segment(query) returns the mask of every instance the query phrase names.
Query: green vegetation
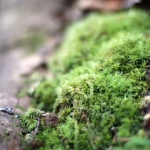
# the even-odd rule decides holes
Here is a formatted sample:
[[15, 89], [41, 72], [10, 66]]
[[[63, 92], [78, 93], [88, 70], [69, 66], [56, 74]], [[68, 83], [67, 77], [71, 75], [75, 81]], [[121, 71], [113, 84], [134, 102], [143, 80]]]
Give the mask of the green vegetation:
[[35, 91], [33, 88], [33, 90], [30, 94], [34, 96], [35, 100], [34, 102], [33, 100], [33, 104], [36, 108], [49, 111], [49, 112], [53, 111], [53, 105], [55, 101], [55, 100], [57, 97], [56, 89], [57, 87], [57, 82], [55, 79], [52, 83], [50, 80], [45, 80], [47, 81], [44, 81], [40, 83], [39, 83], [38, 87], [35, 87]]
[[[36, 138], [36, 140], [43, 141], [45, 146], [40, 148], [40, 150], [46, 150], [50, 149], [57, 150], [93, 150], [106, 149], [110, 146], [116, 146], [120, 145], [119, 139], [124, 138], [129, 138], [136, 135], [142, 127], [142, 117], [140, 108], [141, 104], [141, 100], [146, 94], [149, 88], [148, 80], [146, 76], [147, 67], [150, 62], [150, 32], [148, 20], [149, 20], [149, 13], [137, 10], [131, 10], [116, 14], [99, 15], [101, 14], [92, 14], [85, 19], [73, 25], [68, 29], [65, 40], [57, 54], [51, 58], [50, 67], [53, 71], [56, 77], [51, 81], [45, 81], [38, 86], [35, 90], [33, 96], [35, 100], [37, 99], [38, 106], [43, 108], [47, 111], [53, 111], [59, 116], [59, 124], [56, 128], [48, 127], [42, 128]], [[114, 134], [111, 129], [113, 126], [117, 129], [118, 140], [113, 140]], [[134, 145], [131, 149], [135, 149], [136, 145]], [[124, 148], [128, 147], [126, 144]]]
[[[119, 41], [125, 44], [124, 40], [126, 39], [124, 33], [129, 33], [130, 35], [135, 37], [134, 34], [141, 34], [144, 36], [148, 36], [150, 32], [149, 27], [149, 23], [144, 20], [149, 20], [149, 16], [148, 13], [143, 13], [145, 12], [132, 10], [131, 11], [120, 13], [121, 14], [112, 15], [104, 14], [106, 15], [94, 14], [88, 16], [88, 18], [83, 21], [79, 23], [75, 24], [69, 28], [67, 32], [65, 41], [58, 52], [57, 56], [53, 58], [53, 66], [51, 66], [54, 71], [58, 74], [58, 72], [65, 73], [69, 72], [70, 70], [82, 65], [90, 61], [94, 62], [98, 59], [104, 58], [104, 54], [108, 48], [107, 47], [108, 44], [111, 43], [114, 45], [110, 47], [117, 46], [118, 41], [116, 40], [114, 44], [114, 40], [117, 38], [118, 34], [122, 34], [123, 35], [119, 37]], [[129, 47], [125, 49], [128, 50]]]
[[22, 123], [21, 126], [25, 131], [26, 133], [30, 133], [31, 132], [36, 128], [37, 124], [37, 119], [38, 119], [40, 115], [40, 111], [33, 108], [31, 108], [26, 112], [24, 114], [20, 119]]
[[126, 144], [125, 144], [124, 148], [120, 147], [116, 148], [113, 149], [115, 150], [130, 150], [128, 149], [133, 150], [149, 150], [150, 144], [150, 140], [145, 138], [135, 137], [130, 138], [130, 141]]

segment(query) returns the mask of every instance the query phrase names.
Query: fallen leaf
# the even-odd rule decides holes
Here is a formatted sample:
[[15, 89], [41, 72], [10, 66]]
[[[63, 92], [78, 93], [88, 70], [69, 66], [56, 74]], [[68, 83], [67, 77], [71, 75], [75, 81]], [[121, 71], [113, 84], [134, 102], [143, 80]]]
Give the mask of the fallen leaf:
[[113, 11], [127, 8], [132, 7], [134, 4], [139, 3], [142, 1], [140, 0], [85, 0], [87, 1], [83, 0], [78, 0], [77, 3], [78, 8], [82, 9], [83, 10], [89, 9], [90, 11], [91, 9], [94, 10], [110, 11]]

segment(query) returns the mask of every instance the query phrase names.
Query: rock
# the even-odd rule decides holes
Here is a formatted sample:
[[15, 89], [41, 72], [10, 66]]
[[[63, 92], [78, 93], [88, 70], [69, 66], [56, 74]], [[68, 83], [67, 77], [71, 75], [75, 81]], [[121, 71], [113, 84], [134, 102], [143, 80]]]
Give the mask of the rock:
[[55, 127], [58, 125], [59, 121], [58, 116], [54, 113], [44, 113], [46, 114], [42, 114], [42, 116], [41, 116], [44, 121], [44, 122], [46, 126]]
[[0, 94], [0, 108], [3, 107], [10, 107], [14, 109], [18, 102], [18, 99], [8, 95], [9, 94], [1, 93]]
[[21, 142], [20, 133], [24, 132], [23, 131], [18, 125], [19, 125], [19, 120], [6, 113], [2, 112], [0, 112], [0, 150], [20, 150], [21, 146]]

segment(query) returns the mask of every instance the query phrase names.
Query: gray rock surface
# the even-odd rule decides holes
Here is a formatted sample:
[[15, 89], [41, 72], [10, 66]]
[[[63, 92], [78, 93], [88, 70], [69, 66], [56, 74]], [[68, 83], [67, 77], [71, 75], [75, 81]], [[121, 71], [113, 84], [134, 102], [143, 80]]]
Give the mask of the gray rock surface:
[[21, 146], [21, 137], [19, 135], [21, 134], [22, 130], [22, 129], [16, 126], [19, 125], [19, 121], [11, 116], [11, 115], [1, 112], [0, 113], [0, 150], [20, 150]]

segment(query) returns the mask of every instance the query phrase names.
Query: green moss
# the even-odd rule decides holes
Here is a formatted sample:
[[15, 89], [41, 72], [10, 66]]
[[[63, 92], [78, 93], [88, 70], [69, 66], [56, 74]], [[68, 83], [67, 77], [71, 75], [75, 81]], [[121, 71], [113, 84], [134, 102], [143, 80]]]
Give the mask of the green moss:
[[131, 140], [127, 143], [126, 143], [124, 147], [113, 148], [115, 149], [113, 150], [130, 150], [128, 149], [133, 150], [149, 150], [150, 144], [150, 140], [145, 138], [135, 137], [133, 137], [128, 140]]
[[57, 99], [56, 89], [57, 85], [57, 81], [46, 80], [42, 82], [34, 89], [33, 89], [32, 93], [29, 94], [33, 97], [34, 97], [33, 103], [34, 107], [47, 111], [53, 111], [53, 107], [56, 97]]
[[97, 53], [97, 52], [102, 51], [101, 54], [106, 50], [102, 48], [106, 46], [110, 39], [111, 40], [112, 40], [114, 36], [121, 32], [132, 32], [132, 34], [137, 33], [145, 35], [147, 35], [150, 33], [149, 28], [149, 23], [144, 20], [149, 20], [149, 14], [141, 11], [135, 10], [129, 10], [131, 11], [126, 11], [122, 13], [114, 15], [109, 14], [105, 15], [95, 14], [90, 15], [87, 19], [76, 24], [75, 24], [68, 29], [66, 36], [65, 41], [59, 51], [56, 57], [54, 57], [52, 61], [53, 65], [51, 68], [58, 73], [58, 72], [65, 73], [72, 69], [76, 68], [76, 67], [81, 65], [85, 62], [91, 60], [93, 61], [94, 58]]
[[150, 50], [149, 23], [144, 20], [149, 20], [149, 16], [147, 12], [136, 10], [131, 10], [113, 15], [112, 14], [106, 15], [93, 14], [82, 21], [73, 25], [68, 29], [65, 40], [57, 54], [52, 59], [50, 66], [56, 75], [54, 81], [46, 81], [39, 85], [35, 92], [34, 96], [46, 110], [54, 111], [59, 117], [60, 124], [55, 128], [49, 128], [43, 129], [37, 137], [38, 140], [42, 140], [46, 146], [40, 149], [60, 149], [91, 150], [106, 149], [111, 145], [118, 145], [118, 142], [113, 141], [113, 133], [111, 129], [113, 127], [117, 128], [118, 139], [122, 138], [135, 136], [142, 127], [142, 117], [140, 108], [141, 104], [141, 100], [146, 94], [149, 88], [146, 77], [146, 73], [148, 65], [150, 62]]
[[83, 125], [78, 128], [79, 125], [78, 124], [73, 118], [67, 117], [67, 123], [65, 124], [60, 124], [57, 128], [53, 129], [54, 128], [49, 128], [47, 127], [42, 133], [37, 136], [37, 140], [45, 139], [44, 142], [45, 147], [39, 149], [44, 150], [52, 149], [57, 150], [67, 150], [74, 149], [78, 150], [80, 145], [80, 149], [83, 149], [87, 147], [90, 149], [91, 149], [91, 146], [89, 144], [90, 141], [85, 139], [88, 136], [86, 132], [85, 134], [85, 130], [87, 130]]
[[40, 111], [33, 108], [29, 108], [27, 112], [23, 113], [25, 114], [20, 118], [21, 126], [24, 130], [26, 133], [31, 133], [37, 126], [37, 119], [38, 119], [40, 115]]

